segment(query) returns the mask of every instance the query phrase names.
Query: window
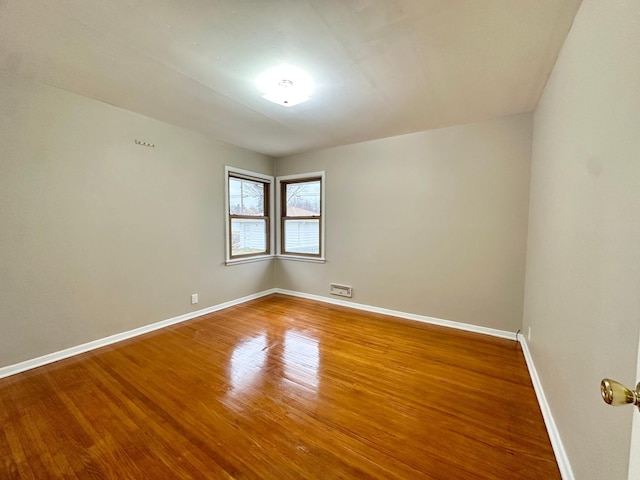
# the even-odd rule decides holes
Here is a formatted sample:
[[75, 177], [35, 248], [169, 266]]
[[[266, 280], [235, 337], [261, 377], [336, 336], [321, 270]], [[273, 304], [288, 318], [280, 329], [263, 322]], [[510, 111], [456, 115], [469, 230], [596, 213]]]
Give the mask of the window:
[[230, 167], [226, 167], [227, 229], [227, 262], [230, 262], [262, 256], [271, 255], [271, 240], [272, 236], [271, 213], [271, 189], [273, 177]]
[[306, 257], [310, 258], [323, 259], [324, 255], [324, 224], [323, 220], [324, 184], [324, 171], [312, 174], [294, 175], [283, 177], [278, 177], [279, 193], [280, 231], [279, 254], [285, 256]]

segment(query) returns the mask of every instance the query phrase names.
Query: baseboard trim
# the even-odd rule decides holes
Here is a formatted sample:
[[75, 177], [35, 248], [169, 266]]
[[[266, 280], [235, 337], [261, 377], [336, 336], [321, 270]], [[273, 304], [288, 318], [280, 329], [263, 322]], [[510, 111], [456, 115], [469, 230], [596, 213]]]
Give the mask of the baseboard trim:
[[122, 341], [201, 316], [237, 305], [275, 293], [277, 289], [271, 289], [240, 298], [181, 315], [103, 338], [32, 359], [0, 368], [0, 379], [20, 373], [61, 360]]
[[316, 295], [276, 288], [276, 293], [327, 303], [365, 311], [387, 315], [429, 324], [447, 327], [511, 340], [517, 341], [516, 333], [507, 331], [442, 319], [378, 307]]
[[[316, 295], [282, 289], [274, 288], [195, 311], [90, 342], [8, 366], [0, 367], [0, 379], [24, 372], [45, 365], [138, 336], [163, 328], [272, 294], [277, 293], [370, 312], [393, 316], [414, 321], [482, 334], [516, 341], [516, 333], [409, 313]], [[521, 345], [530, 376], [549, 436], [550, 440], [563, 480], [575, 480], [572, 469], [531, 355], [525, 337], [519, 333], [517, 339]]]
[[543, 417], [558, 466], [563, 480], [576, 480], [573, 472], [558, 429], [553, 416], [534, 363], [525, 337], [521, 333], [518, 336], [536, 395]]

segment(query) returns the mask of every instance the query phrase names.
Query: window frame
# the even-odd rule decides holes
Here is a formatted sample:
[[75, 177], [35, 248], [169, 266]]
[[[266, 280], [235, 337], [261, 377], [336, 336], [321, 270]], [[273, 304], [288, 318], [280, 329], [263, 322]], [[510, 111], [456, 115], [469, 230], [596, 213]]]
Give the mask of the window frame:
[[[326, 262], [325, 255], [325, 235], [326, 231], [325, 224], [326, 217], [325, 212], [325, 171], [280, 176], [276, 177], [276, 203], [278, 223], [277, 236], [277, 254], [278, 258], [321, 263]], [[320, 215], [307, 217], [285, 217], [286, 209], [284, 202], [286, 202], [286, 196], [283, 192], [287, 185], [294, 183], [301, 183], [316, 180], [320, 180]], [[319, 219], [319, 254], [308, 254], [292, 252], [286, 252], [284, 247], [285, 243], [285, 233], [284, 224], [287, 219], [295, 220], [314, 219]]]
[[[225, 246], [226, 250], [225, 263], [227, 265], [257, 261], [266, 260], [273, 258], [274, 234], [274, 224], [273, 220], [274, 216], [274, 177], [260, 173], [229, 166], [225, 166]], [[264, 216], [259, 216], [241, 215], [231, 214], [230, 207], [230, 182], [231, 178], [243, 179], [263, 184], [265, 189], [264, 202]], [[239, 255], [232, 255], [232, 219], [236, 219], [241, 218], [266, 220], [266, 251], [264, 252], [243, 254]]]

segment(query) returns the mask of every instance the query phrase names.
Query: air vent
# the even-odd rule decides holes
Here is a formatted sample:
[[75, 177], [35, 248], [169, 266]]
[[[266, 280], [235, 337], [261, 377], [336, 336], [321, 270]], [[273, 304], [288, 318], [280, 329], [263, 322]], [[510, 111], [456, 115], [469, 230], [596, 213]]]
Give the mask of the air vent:
[[330, 293], [334, 295], [346, 297], [352, 298], [352, 287], [350, 286], [341, 285], [337, 284], [330, 284]]

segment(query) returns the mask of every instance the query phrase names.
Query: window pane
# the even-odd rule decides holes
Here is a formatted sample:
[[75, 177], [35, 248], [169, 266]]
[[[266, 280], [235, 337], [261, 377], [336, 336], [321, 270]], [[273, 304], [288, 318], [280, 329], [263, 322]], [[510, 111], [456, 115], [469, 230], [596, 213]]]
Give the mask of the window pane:
[[320, 254], [319, 241], [319, 232], [320, 220], [311, 220], [285, 220], [284, 225], [285, 253]]
[[240, 215], [246, 215], [265, 216], [264, 210], [265, 204], [264, 198], [265, 192], [265, 186], [263, 183], [230, 177], [229, 180], [229, 205], [231, 214]]
[[286, 184], [286, 212], [285, 216], [289, 217], [304, 216], [320, 216], [320, 180], [314, 180], [303, 182]]
[[262, 219], [241, 219], [231, 218], [231, 256], [261, 253], [266, 253], [266, 220]]

